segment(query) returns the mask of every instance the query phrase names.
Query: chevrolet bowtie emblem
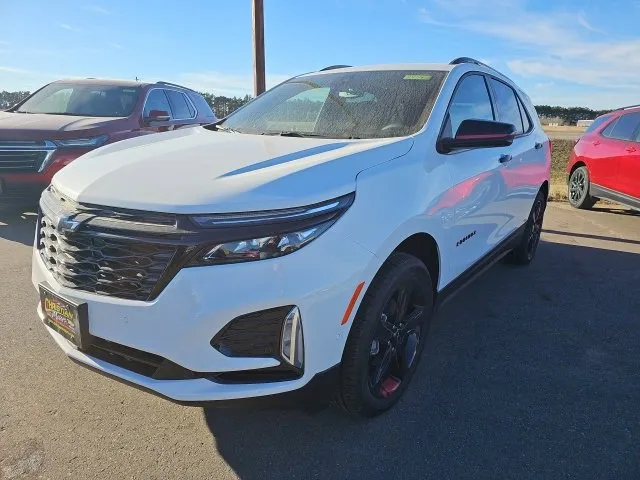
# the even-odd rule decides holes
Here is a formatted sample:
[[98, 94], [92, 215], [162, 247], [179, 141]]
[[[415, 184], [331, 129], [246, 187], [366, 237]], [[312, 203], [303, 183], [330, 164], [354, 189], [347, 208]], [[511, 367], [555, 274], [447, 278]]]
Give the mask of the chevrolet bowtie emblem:
[[64, 233], [76, 231], [80, 225], [82, 223], [74, 219], [75, 215], [69, 215], [67, 216], [62, 216], [58, 218], [56, 228], [60, 233]]

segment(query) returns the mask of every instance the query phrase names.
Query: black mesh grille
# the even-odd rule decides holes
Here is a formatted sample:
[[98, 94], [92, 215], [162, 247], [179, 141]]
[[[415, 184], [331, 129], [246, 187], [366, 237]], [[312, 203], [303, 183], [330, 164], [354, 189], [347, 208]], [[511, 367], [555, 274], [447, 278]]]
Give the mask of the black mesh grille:
[[27, 150], [23, 151], [0, 150], [0, 172], [7, 173], [16, 173], [37, 171], [41, 166], [44, 160], [49, 152], [45, 151], [31, 151]]
[[67, 287], [99, 294], [134, 300], [148, 300], [177, 251], [177, 246], [150, 243], [135, 239], [116, 238], [108, 235], [98, 235], [90, 231], [83, 231], [60, 233], [52, 219], [42, 212], [39, 227], [39, 242], [40, 254], [47, 268], [59, 283]]
[[211, 341], [211, 345], [225, 355], [235, 357], [279, 357], [279, 348], [283, 323], [286, 316], [294, 306], [285, 306], [256, 312], [238, 317], [227, 324]]

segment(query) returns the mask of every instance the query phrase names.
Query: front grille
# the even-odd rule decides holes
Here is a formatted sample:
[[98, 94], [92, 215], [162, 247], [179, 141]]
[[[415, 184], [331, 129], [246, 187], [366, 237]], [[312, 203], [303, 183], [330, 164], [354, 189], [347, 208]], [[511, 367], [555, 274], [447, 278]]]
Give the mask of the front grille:
[[60, 284], [67, 287], [99, 294], [134, 300], [148, 300], [176, 252], [177, 248], [171, 245], [146, 243], [131, 239], [114, 238], [108, 235], [95, 235], [93, 231], [63, 233], [58, 230], [54, 220], [43, 213], [40, 218], [39, 235], [40, 254], [46, 266]]
[[35, 172], [39, 171], [47, 158], [52, 154], [55, 149], [55, 145], [50, 142], [16, 142], [0, 141], [0, 172], [5, 173], [16, 173]]
[[78, 204], [59, 194], [51, 187], [42, 194], [38, 226], [38, 246], [40, 255], [46, 267], [60, 284], [66, 287], [98, 294], [126, 299], [146, 301], [150, 300], [158, 293], [156, 289], [163, 284], [163, 277], [171, 267], [171, 262], [185, 251], [182, 246], [168, 240], [172, 232], [181, 232], [175, 227], [175, 215], [139, 212], [102, 208]]

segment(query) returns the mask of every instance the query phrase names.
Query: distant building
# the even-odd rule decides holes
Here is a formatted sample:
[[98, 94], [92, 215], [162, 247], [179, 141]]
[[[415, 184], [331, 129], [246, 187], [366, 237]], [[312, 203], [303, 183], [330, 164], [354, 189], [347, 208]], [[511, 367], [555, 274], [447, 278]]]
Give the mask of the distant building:
[[578, 120], [577, 122], [577, 126], [580, 127], [588, 127], [592, 124], [594, 120]]
[[561, 117], [557, 117], [539, 116], [540, 120], [542, 124], [542, 125], [551, 126], [559, 126], [564, 125], [564, 121]]

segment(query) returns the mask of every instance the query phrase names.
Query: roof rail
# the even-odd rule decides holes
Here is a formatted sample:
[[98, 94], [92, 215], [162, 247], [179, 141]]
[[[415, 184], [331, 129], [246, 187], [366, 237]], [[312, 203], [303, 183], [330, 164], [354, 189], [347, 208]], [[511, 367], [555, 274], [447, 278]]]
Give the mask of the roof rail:
[[620, 107], [615, 110], [624, 110], [632, 108], [640, 107], [640, 104], [636, 104], [638, 105], [631, 105], [623, 107]]
[[332, 66], [328, 66], [321, 69], [318, 71], [326, 71], [336, 69], [353, 67], [350, 65], [330, 65]]
[[478, 65], [483, 66], [489, 68], [493, 68], [480, 61], [470, 57], [458, 57], [449, 62], [450, 65], [456, 65], [460, 64], [469, 63]]
[[489, 69], [499, 73], [496, 69], [480, 61], [470, 57], [458, 57], [449, 62], [450, 65], [455, 65], [468, 63], [477, 65], [482, 66]]
[[177, 87], [186, 90], [192, 90], [191, 88], [185, 87], [181, 85], [169, 82], [163, 81], [158, 81], [155, 83], [163, 85]]

